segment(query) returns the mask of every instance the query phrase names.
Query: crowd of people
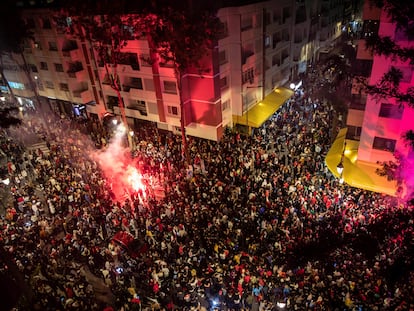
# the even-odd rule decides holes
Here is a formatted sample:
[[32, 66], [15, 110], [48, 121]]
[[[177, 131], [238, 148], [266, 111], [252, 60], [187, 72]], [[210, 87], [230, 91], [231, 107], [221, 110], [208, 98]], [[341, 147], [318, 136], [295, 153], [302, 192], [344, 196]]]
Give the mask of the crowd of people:
[[[20, 285], [20, 290], [33, 310], [323, 310], [414, 310], [413, 273], [413, 208], [398, 199], [342, 185], [328, 170], [323, 160], [332, 140], [331, 127], [336, 114], [331, 104], [300, 90], [262, 126], [247, 137], [229, 130], [219, 143], [191, 137], [188, 142], [188, 157], [182, 157], [180, 137], [145, 126], [136, 135], [135, 150], [131, 159], [144, 174], [157, 177], [164, 190], [161, 197], [148, 187], [140, 194], [130, 194], [121, 201], [112, 192], [114, 180], [105, 174], [91, 155], [97, 146], [104, 150], [111, 142], [111, 132], [96, 123], [78, 124], [65, 118], [51, 121], [41, 121], [36, 115], [27, 115], [24, 123], [16, 130], [3, 130], [1, 147], [9, 159], [8, 170], [12, 200], [0, 222], [0, 240], [5, 252], [11, 256], [16, 266], [3, 264], [0, 272], [23, 276], [26, 286]], [[20, 145], [14, 132], [34, 131], [47, 142], [48, 152], [27, 149]]]

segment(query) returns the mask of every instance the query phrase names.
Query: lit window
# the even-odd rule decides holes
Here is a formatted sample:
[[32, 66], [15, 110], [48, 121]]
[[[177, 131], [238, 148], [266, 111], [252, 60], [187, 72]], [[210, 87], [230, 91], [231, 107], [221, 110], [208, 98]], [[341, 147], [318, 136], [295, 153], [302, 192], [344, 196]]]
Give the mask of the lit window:
[[221, 51], [219, 53], [219, 64], [222, 65], [228, 62], [226, 52], [225, 50]]
[[24, 90], [25, 88], [24, 84], [17, 82], [15, 82], [9, 81], [9, 84], [11, 88], [15, 89], [19, 89]]

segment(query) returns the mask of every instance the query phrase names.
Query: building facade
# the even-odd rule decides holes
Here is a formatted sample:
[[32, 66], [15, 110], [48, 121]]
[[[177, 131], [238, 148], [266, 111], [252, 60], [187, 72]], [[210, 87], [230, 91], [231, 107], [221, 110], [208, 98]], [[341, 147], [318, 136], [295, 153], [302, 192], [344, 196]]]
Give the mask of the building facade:
[[[377, 84], [383, 76], [392, 66], [402, 72], [402, 78], [399, 88], [401, 92], [405, 92], [409, 87], [414, 85], [413, 67], [409, 62], [393, 57], [388, 57], [381, 55], [373, 54], [371, 50], [367, 49], [365, 43], [366, 38], [374, 34], [378, 34], [382, 37], [388, 36], [398, 45], [405, 48], [414, 48], [414, 39], [409, 37], [402, 31], [398, 30], [396, 24], [392, 22], [390, 17], [385, 10], [370, 5], [369, 1], [365, 1], [363, 13], [363, 24], [357, 48], [357, 58], [353, 70], [356, 76], [353, 81], [352, 95], [347, 118], [347, 127], [346, 142], [348, 146], [352, 146], [356, 151], [353, 162], [363, 168], [374, 179], [379, 179], [375, 174], [375, 169], [380, 167], [380, 162], [395, 161], [395, 154], [399, 153], [405, 158], [412, 158], [412, 150], [403, 137], [404, 133], [413, 128], [412, 123], [414, 116], [414, 109], [409, 107], [406, 103], [397, 102], [395, 98], [380, 98], [365, 94], [361, 86], [361, 79], [372, 85]], [[391, 194], [395, 194], [395, 184], [379, 182], [374, 190]]]
[[[225, 28], [225, 33], [218, 41], [217, 45], [202, 61], [208, 70], [200, 72], [190, 70], [183, 75], [180, 89], [176, 78], [173, 63], [149, 62], [150, 52], [148, 40], [144, 39], [130, 41], [123, 49], [123, 61], [117, 65], [117, 71], [126, 120], [131, 128], [138, 128], [140, 122], [153, 122], [160, 128], [178, 134], [181, 130], [181, 118], [184, 118], [185, 132], [189, 135], [219, 141], [226, 127], [233, 128], [254, 107], [279, 88], [299, 80], [299, 75], [306, 72], [308, 65], [316, 61], [321, 50], [332, 47], [341, 34], [341, 26], [350, 1], [338, 0], [322, 0], [318, 1], [304, 0], [272, 0], [237, 6], [222, 7], [217, 13]], [[38, 98], [57, 113], [99, 119], [107, 112], [117, 115], [123, 114], [117, 94], [110, 85], [110, 77], [104, 66], [100, 63], [90, 42], [76, 38], [61, 31], [55, 24], [49, 9], [26, 8], [24, 12], [25, 21], [34, 34], [34, 40], [26, 42], [23, 54], [14, 56], [8, 67], [4, 67], [4, 74], [7, 78], [17, 96], [29, 101]]]

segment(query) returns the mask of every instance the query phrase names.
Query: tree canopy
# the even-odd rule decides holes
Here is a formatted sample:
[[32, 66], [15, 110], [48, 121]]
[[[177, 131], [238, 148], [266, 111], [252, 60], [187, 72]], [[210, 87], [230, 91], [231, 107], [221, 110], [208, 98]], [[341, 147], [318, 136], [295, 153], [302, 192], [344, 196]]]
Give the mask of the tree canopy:
[[[394, 98], [398, 104], [408, 106], [414, 109], [414, 86], [408, 86], [405, 91], [399, 86], [403, 79], [403, 72], [394, 66], [391, 66], [389, 70], [373, 85], [364, 82], [365, 92], [377, 99], [388, 98]], [[414, 37], [414, 1], [405, 2], [398, 0], [371, 0], [371, 4], [383, 9], [386, 13], [392, 22], [396, 23], [396, 30], [406, 36], [402, 42], [413, 41]], [[400, 45], [398, 40], [395, 40], [389, 36], [383, 36], [375, 33], [366, 39], [366, 46], [375, 54], [384, 56], [394, 61], [400, 61], [405, 62], [412, 66], [414, 63], [414, 47], [411, 45]], [[395, 152], [393, 161], [380, 162], [381, 166], [377, 171], [378, 175], [387, 177], [388, 180], [396, 180], [399, 187], [406, 179], [405, 167], [409, 158]], [[401, 136], [406, 141], [412, 152], [414, 149], [414, 130], [409, 130]], [[413, 202], [413, 189], [408, 189], [407, 197]], [[406, 182], [407, 188], [413, 187]]]
[[[400, 103], [404, 103], [414, 108], [414, 87], [410, 86], [404, 93], [399, 90], [399, 85], [402, 79], [402, 71], [392, 66], [386, 74], [374, 85], [370, 85], [364, 83], [366, 93], [372, 95], [377, 98], [385, 98], [389, 97], [394, 98]], [[404, 33], [407, 39], [414, 38], [414, 1], [404, 2], [397, 0], [371, 0], [371, 4], [385, 10], [392, 22], [396, 23], [396, 29]], [[374, 33], [365, 39], [366, 46], [375, 54], [384, 56], [393, 60], [400, 60], [403, 62], [407, 62], [411, 65], [414, 65], [414, 48], [409, 46], [401, 46], [389, 36], [381, 36], [377, 33]]]

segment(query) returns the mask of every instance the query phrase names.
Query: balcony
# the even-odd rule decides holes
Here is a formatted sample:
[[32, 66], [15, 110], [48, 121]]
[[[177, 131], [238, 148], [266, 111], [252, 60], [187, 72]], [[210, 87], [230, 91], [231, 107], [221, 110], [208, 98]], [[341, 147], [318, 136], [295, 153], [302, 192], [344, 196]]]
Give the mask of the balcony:
[[67, 74], [69, 78], [76, 79], [78, 81], [83, 81], [87, 79], [88, 79], [86, 70], [82, 70], [74, 72], [68, 72]]
[[93, 93], [91, 90], [85, 89], [87, 90], [83, 90], [73, 91], [73, 97], [75, 102], [86, 104], [92, 101], [94, 101]]
[[84, 70], [82, 63], [78, 61], [74, 62], [70, 62], [68, 67], [67, 73], [69, 78], [74, 78], [78, 80], [85, 80], [86, 78], [86, 70]]
[[151, 99], [156, 98], [156, 96], [155, 91], [147, 91], [139, 89], [133, 88], [131, 88], [129, 92], [130, 97], [134, 98], [145, 99]]
[[67, 58], [73, 61], [79, 61], [82, 57], [80, 49], [73, 49], [75, 50], [63, 51], [62, 52], [62, 56], [65, 58]]

